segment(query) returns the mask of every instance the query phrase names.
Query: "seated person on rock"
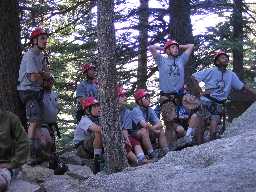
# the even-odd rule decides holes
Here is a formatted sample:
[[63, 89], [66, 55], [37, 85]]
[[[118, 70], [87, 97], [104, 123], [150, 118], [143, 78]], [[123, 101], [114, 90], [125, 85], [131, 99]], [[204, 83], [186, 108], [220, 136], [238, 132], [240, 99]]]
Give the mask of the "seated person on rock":
[[[195, 89], [195, 95], [201, 95], [200, 98], [201, 106], [199, 111], [195, 114], [193, 114], [193, 123], [188, 126], [197, 131], [197, 141], [199, 144], [204, 142], [204, 133], [206, 126], [206, 122], [209, 121], [209, 126], [210, 140], [216, 139], [218, 124], [220, 123], [221, 117], [224, 111], [224, 104], [232, 89], [240, 90], [244, 92], [243, 93], [251, 95], [256, 99], [256, 95], [252, 91], [245, 87], [244, 83], [239, 79], [235, 73], [227, 68], [229, 61], [229, 57], [227, 53], [221, 51], [216, 53], [214, 60], [215, 67], [210, 68], [194, 73], [192, 76], [193, 87], [198, 87]], [[204, 91], [202, 91], [198, 84], [202, 81], [205, 85]]]
[[29, 154], [29, 141], [26, 133], [18, 117], [10, 112], [4, 111], [0, 109], [0, 165], [0, 191], [2, 192], [6, 190], [10, 184], [13, 175], [16, 169], [21, 167], [27, 161]]
[[123, 131], [123, 135], [125, 140], [125, 146], [127, 154], [127, 157], [131, 165], [141, 165], [145, 163], [149, 162], [145, 157], [143, 150], [139, 141], [134, 137], [128, 134], [128, 130], [132, 128], [132, 120], [130, 114], [131, 111], [126, 107], [127, 101], [127, 93], [123, 88], [122, 86], [118, 86], [117, 89], [118, 102], [120, 106], [120, 116], [121, 126]]
[[189, 127], [189, 126], [193, 120], [193, 114], [198, 111], [199, 105], [200, 107], [200, 102], [198, 98], [192, 95], [188, 92], [187, 87], [188, 86], [184, 85], [184, 96], [183, 96], [181, 101], [177, 106], [176, 110], [177, 116], [177, 121], [178, 125], [177, 129], [180, 127], [179, 132], [177, 130], [176, 133], [178, 138], [182, 137], [185, 135], [187, 138], [187, 142], [192, 143], [193, 139], [193, 129]]
[[74, 143], [77, 150], [78, 157], [79, 156], [83, 158], [92, 158], [96, 156], [102, 156], [103, 149], [102, 140], [102, 130], [100, 125], [99, 124], [99, 117], [101, 114], [101, 110], [100, 105], [98, 100], [97, 100], [93, 97], [88, 97], [85, 99], [81, 100], [81, 103], [83, 108], [83, 112], [84, 114], [76, 127], [74, 134]]
[[132, 123], [132, 129], [129, 129], [128, 132], [130, 135], [136, 138], [140, 141], [141, 141], [143, 147], [146, 151], [150, 159], [151, 158], [157, 158], [158, 156], [154, 150], [152, 146], [152, 144], [150, 140], [150, 134], [154, 136], [152, 137], [158, 138], [160, 145], [162, 149], [163, 155], [167, 153], [169, 150], [168, 145], [164, 131], [161, 123], [159, 119], [156, 115], [154, 111], [150, 106], [150, 96], [148, 92], [144, 89], [137, 89], [134, 94], [134, 97], [137, 104], [133, 109], [131, 113]]

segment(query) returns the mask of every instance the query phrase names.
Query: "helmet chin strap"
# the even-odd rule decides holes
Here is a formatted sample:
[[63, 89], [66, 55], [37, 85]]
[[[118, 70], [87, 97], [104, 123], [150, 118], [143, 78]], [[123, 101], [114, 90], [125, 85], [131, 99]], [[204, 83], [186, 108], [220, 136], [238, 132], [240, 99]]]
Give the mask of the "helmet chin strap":
[[225, 71], [227, 67], [227, 65], [225, 65], [215, 64], [216, 67], [221, 71]]
[[44, 48], [39, 46], [38, 43], [38, 36], [36, 39], [36, 44], [33, 45], [36, 45], [38, 49], [42, 51], [46, 49]]
[[87, 75], [87, 80], [91, 80], [91, 81], [95, 79], [94, 77], [89, 77], [91, 76]]

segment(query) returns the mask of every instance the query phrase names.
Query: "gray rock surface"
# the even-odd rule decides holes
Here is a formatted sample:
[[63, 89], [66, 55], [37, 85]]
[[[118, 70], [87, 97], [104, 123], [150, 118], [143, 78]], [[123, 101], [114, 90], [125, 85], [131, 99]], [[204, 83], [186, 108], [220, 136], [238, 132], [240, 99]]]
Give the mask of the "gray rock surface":
[[56, 175], [54, 175], [50, 177], [46, 179], [46, 180], [43, 184], [45, 191], [50, 192], [78, 192], [80, 191], [79, 187], [80, 181], [73, 178], [67, 175], [61, 175], [63, 176]]
[[29, 182], [22, 180], [18, 179], [13, 181], [12, 182], [12, 183], [7, 192], [40, 192], [42, 191], [40, 186], [36, 184], [33, 184]]
[[85, 166], [81, 166], [77, 165], [68, 164], [69, 170], [66, 174], [74, 178], [83, 180], [87, 179], [92, 176], [93, 176], [93, 172], [92, 171], [89, 167]]
[[97, 176], [82, 182], [82, 191], [88, 192], [97, 191], [144, 192], [177, 192], [175, 191], [184, 192], [256, 192], [256, 126], [255, 122], [256, 112], [256, 103], [254, 103], [246, 112], [232, 123], [227, 129], [224, 138], [217, 140], [198, 146], [190, 147], [178, 152], [171, 152], [159, 161], [153, 164], [147, 165], [131, 170], [127, 170], [123, 172], [114, 174], [107, 176]]

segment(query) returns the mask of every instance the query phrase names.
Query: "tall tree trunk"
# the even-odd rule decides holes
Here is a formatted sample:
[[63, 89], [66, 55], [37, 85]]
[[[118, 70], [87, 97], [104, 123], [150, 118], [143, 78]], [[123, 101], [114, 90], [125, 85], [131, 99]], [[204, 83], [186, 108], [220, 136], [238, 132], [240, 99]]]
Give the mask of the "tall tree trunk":
[[139, 15], [139, 54], [138, 61], [137, 80], [137, 87], [140, 88], [146, 88], [147, 74], [147, 56], [148, 36], [148, 19], [149, 15], [148, 4], [148, 0], [140, 0]]
[[99, 67], [99, 79], [101, 80], [100, 85], [100, 98], [102, 109], [102, 116], [101, 121], [103, 130], [104, 152], [105, 152], [106, 168], [107, 173], [117, 172], [121, 170], [127, 166], [127, 162], [126, 157], [124, 152], [123, 143], [122, 131], [120, 126], [119, 117], [119, 112], [118, 105], [116, 97], [117, 73], [116, 65], [117, 61], [115, 58], [116, 45], [114, 23], [114, 0], [98, 0], [97, 5], [98, 11], [97, 30], [98, 42], [99, 58], [100, 62]]
[[233, 66], [234, 72], [238, 75], [240, 79], [243, 79], [244, 78], [243, 59], [243, 20], [242, 15], [243, 1], [241, 0], [234, 0], [234, 6], [233, 10], [232, 19], [233, 33], [232, 38], [235, 43], [235, 47], [232, 48], [233, 56]]
[[15, 113], [20, 116], [23, 114], [21, 105], [19, 101], [16, 89], [17, 83], [21, 49], [20, 42], [20, 30], [19, 17], [18, 4], [17, 0], [2, 0], [0, 3], [0, 108], [11, 111]]
[[[191, 14], [190, 0], [169, 0], [169, 10], [170, 20], [169, 24], [170, 32], [170, 38], [175, 40], [182, 44], [193, 43], [194, 39], [193, 38], [192, 28], [190, 16]], [[194, 71], [196, 67], [196, 66], [192, 65], [193, 61], [193, 55], [190, 60], [185, 67], [185, 82], [186, 82]]]

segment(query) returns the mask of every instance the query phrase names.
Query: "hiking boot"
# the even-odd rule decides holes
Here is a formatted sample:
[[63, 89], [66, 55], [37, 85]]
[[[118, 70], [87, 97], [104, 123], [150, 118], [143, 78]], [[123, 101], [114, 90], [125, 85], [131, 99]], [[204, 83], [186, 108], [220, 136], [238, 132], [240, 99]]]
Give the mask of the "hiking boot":
[[138, 166], [140, 166], [146, 164], [153, 162], [152, 161], [145, 158], [146, 159], [140, 160], [138, 160], [137, 165]]
[[96, 174], [99, 172], [103, 170], [104, 166], [104, 159], [102, 155], [95, 155], [94, 160], [94, 164], [93, 173]]
[[52, 155], [54, 156], [49, 160], [49, 169], [50, 169], [54, 170], [54, 174], [57, 175], [64, 175], [67, 170], [68, 172], [68, 166], [66, 165], [62, 162], [61, 163], [59, 159], [56, 155]]
[[59, 165], [54, 169], [54, 175], [64, 175], [66, 171], [67, 173], [68, 170], [68, 166], [65, 164], [61, 162], [57, 164]]
[[153, 161], [153, 162], [158, 160], [158, 157], [159, 155], [157, 151], [154, 151], [148, 154], [149, 159]]
[[169, 151], [170, 150], [162, 150], [164, 149], [160, 150], [158, 157], [161, 158], [165, 156]]

